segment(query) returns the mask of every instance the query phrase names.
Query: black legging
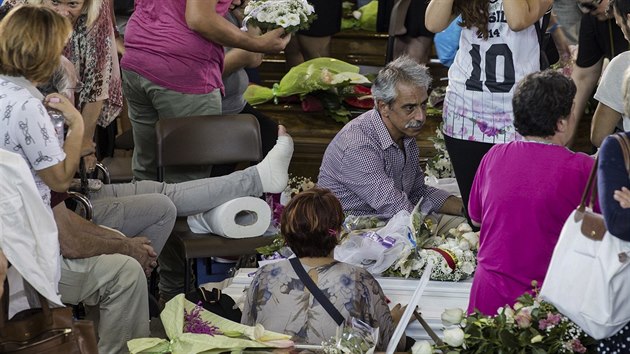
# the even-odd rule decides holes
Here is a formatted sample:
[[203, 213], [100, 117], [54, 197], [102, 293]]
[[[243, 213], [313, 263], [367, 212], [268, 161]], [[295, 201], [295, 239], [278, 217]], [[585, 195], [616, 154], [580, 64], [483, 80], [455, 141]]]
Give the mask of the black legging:
[[445, 143], [453, 168], [462, 198], [463, 203], [466, 210], [466, 217], [471, 225], [470, 218], [467, 211], [471, 188], [478, 167], [483, 157], [495, 144], [477, 142], [453, 138], [445, 135]]

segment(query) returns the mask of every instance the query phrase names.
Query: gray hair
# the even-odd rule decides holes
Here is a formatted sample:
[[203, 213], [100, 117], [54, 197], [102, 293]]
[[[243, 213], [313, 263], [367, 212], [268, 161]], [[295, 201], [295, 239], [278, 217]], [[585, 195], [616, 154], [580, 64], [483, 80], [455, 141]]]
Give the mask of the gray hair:
[[375, 103], [379, 100], [389, 104], [396, 99], [396, 86], [400, 83], [409, 84], [418, 87], [428, 89], [431, 83], [432, 79], [426, 66], [419, 64], [408, 56], [402, 56], [386, 65], [386, 67], [380, 70], [371, 88]]

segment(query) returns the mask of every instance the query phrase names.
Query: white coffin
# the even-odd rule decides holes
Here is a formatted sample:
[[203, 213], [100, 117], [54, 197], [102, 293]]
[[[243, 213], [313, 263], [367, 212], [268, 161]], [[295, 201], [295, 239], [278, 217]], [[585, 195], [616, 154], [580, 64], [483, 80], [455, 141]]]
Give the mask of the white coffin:
[[[472, 279], [461, 282], [451, 282], [429, 281], [420, 301], [420, 310], [423, 317], [432, 329], [441, 337], [442, 325], [440, 317], [444, 309], [458, 307], [466, 310], [468, 303]], [[417, 279], [410, 279], [386, 277], [376, 277], [385, 294], [390, 300], [391, 307], [397, 303], [406, 304], [412, 296], [418, 281]], [[257, 270], [253, 268], [244, 268], [239, 270], [235, 277], [228, 281], [223, 291], [234, 299], [237, 303], [242, 304], [239, 300], [244, 294], [244, 290], [251, 282], [251, 276]], [[418, 322], [414, 321], [408, 326], [406, 334], [416, 340], [431, 339]], [[215, 286], [208, 283], [210, 287]]]

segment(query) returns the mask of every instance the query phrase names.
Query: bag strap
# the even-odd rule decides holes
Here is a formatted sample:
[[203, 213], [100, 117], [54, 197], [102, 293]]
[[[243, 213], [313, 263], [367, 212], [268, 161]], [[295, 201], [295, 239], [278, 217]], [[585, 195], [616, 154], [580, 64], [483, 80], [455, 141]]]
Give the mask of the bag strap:
[[622, 132], [623, 133], [617, 133], [612, 135], [618, 142], [622, 151], [624, 158], [624, 162], [626, 170], [630, 177], [630, 138], [628, 138], [627, 134]]
[[305, 270], [297, 257], [289, 259], [289, 260], [294, 270], [300, 279], [303, 283], [308, 289], [314, 297], [339, 326], [343, 324], [345, 320], [343, 316], [317, 286], [310, 277]]
[[551, 16], [551, 8], [543, 15], [542, 20], [542, 25], [539, 20], [535, 22], [534, 25], [538, 36], [539, 46], [541, 50], [541, 52], [545, 48], [547, 40], [546, 41], [545, 35]]
[[592, 168], [586, 185], [582, 195], [580, 203], [578, 207], [578, 211], [583, 213], [585, 211], [587, 199], [590, 193], [589, 207], [592, 207], [594, 203], [595, 198], [596, 184], [596, 178], [598, 163], [598, 158], [596, 158], [594, 164]]

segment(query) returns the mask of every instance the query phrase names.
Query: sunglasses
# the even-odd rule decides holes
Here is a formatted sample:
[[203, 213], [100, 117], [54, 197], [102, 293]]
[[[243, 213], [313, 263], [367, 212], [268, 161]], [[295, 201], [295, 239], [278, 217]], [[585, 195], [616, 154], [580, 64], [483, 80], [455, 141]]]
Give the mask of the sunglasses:
[[578, 8], [584, 13], [589, 13], [596, 10], [599, 6], [601, 4], [602, 0], [593, 0], [595, 1], [584, 3], [586, 2], [582, 2], [578, 1], [577, 4]]

